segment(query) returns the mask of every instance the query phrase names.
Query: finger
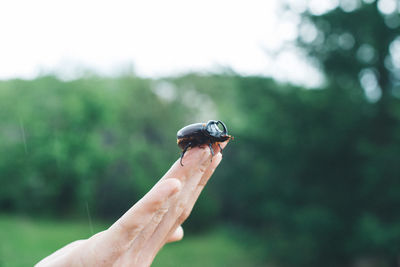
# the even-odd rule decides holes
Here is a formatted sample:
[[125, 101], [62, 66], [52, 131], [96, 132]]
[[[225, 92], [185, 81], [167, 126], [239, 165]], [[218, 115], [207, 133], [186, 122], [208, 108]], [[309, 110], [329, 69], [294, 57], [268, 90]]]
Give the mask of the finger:
[[[198, 198], [201, 192], [204, 188], [210, 178], [220, 163], [222, 159], [222, 155], [218, 145], [214, 145], [215, 149], [218, 153], [213, 157], [213, 161], [204, 173], [202, 177], [196, 187], [190, 195], [189, 193], [189, 197], [188, 199], [185, 203], [184, 211], [179, 219], [177, 223], [182, 224], [184, 220], [188, 217], [192, 210], [194, 205]], [[227, 142], [225, 142], [220, 144], [223, 149], [227, 144]]]
[[203, 173], [208, 166], [210, 162], [211, 157], [211, 153], [208, 147], [194, 147], [186, 152], [183, 161], [184, 166], [181, 166], [180, 159], [177, 160], [162, 178], [160, 181], [166, 179], [173, 177], [177, 178], [183, 183], [187, 182], [188, 177], [192, 177], [193, 173], [199, 172]]
[[166, 242], [167, 243], [176, 242], [182, 240], [184, 235], [184, 231], [182, 227], [183, 226], [178, 226], [178, 228], [176, 228], [174, 232], [169, 236]]
[[[207, 148], [193, 148], [193, 153], [188, 155], [187, 164], [183, 168], [179, 162], [178, 168], [183, 169], [182, 175], [185, 177], [183, 187], [175, 203], [171, 203], [175, 206], [166, 216], [162, 223], [159, 230], [160, 234], [164, 235], [164, 239], [157, 241], [163, 244], [167, 237], [167, 235], [171, 230], [171, 228], [175, 223], [177, 219], [180, 215], [184, 211], [188, 201], [203, 177], [209, 168], [212, 163], [210, 159], [211, 151]], [[178, 227], [178, 224], [174, 228]]]
[[110, 227], [108, 236], [112, 236], [114, 240], [118, 240], [121, 242], [125, 242], [129, 243], [145, 228], [155, 215], [163, 212], [163, 204], [166, 203], [168, 199], [179, 192], [181, 188], [181, 183], [178, 179], [170, 178], [162, 181], [163, 182], [158, 183], [138, 202], [130, 209], [115, 223]]
[[[170, 227], [170, 231], [165, 237], [164, 242], [158, 242], [157, 244], [158, 240], [153, 239], [149, 241], [149, 246], [156, 247], [155, 253], [167, 242], [170, 236], [174, 234], [175, 229], [186, 220], [193, 208], [193, 207], [205, 185], [221, 161], [222, 159], [222, 154], [218, 153], [213, 159], [212, 163], [208, 167], [203, 174], [200, 180], [196, 181], [196, 184], [192, 185], [187, 185], [182, 191], [179, 197], [180, 201], [181, 202], [177, 203], [178, 207], [175, 217], [169, 216], [174, 222], [174, 226]], [[215, 144], [214, 151], [220, 152], [217, 144]], [[222, 148], [226, 146], [227, 142], [221, 144]], [[160, 224], [160, 228], [165, 225]], [[168, 218], [164, 219], [168, 221]]]
[[[163, 245], [170, 240], [170, 236], [176, 235], [175, 230], [180, 224], [176, 222], [183, 221], [188, 216], [201, 191], [197, 192], [198, 185], [202, 183], [202, 188], [210, 177], [222, 159], [219, 147], [216, 143], [213, 147], [214, 151], [218, 154], [210, 165], [209, 156], [205, 158], [206, 162], [203, 155], [203, 168], [199, 168], [200, 170], [201, 178], [195, 176], [188, 179], [185, 175], [183, 181], [186, 182], [177, 202], [177, 206], [176, 211], [166, 215], [164, 221], [160, 224], [158, 228], [147, 245], [149, 258], [151, 260]], [[189, 154], [185, 160], [184, 166], [192, 168], [192, 163], [195, 163], [191, 155]], [[172, 167], [171, 170], [164, 176], [173, 175], [177, 175]], [[177, 165], [178, 171], [182, 166], [178, 162], [173, 166]], [[228, 142], [221, 143], [221, 147], [224, 148]], [[189, 152], [195, 153], [197, 147]], [[188, 207], [184, 207], [186, 203], [190, 203]], [[205, 150], [210, 154], [210, 150]], [[162, 242], [161, 240], [164, 235], [164, 239]], [[164, 233], [169, 230], [168, 234]], [[191, 196], [195, 193], [195, 197]], [[170, 227], [172, 223], [174, 226]]]
[[207, 169], [202, 178], [199, 184], [200, 185], [201, 185], [204, 187], [218, 166], [222, 159], [222, 152], [220, 148], [220, 145], [223, 150], [225, 148], [229, 141], [229, 140], [217, 145], [212, 146], [215, 147], [215, 154], [217, 154], [213, 157], [213, 161], [209, 168]]
[[190, 194], [192, 194], [211, 163], [211, 153], [209, 148], [203, 148], [197, 147], [190, 150], [185, 156], [184, 166], [181, 166], [178, 160], [162, 179], [171, 175], [175, 175], [180, 176], [183, 184], [182, 190], [177, 196], [176, 201], [172, 203], [169, 212], [165, 215], [163, 219], [145, 247], [144, 250], [148, 259], [150, 260], [154, 258], [155, 254], [164, 244], [167, 239], [167, 235], [171, 232], [172, 227], [177, 228], [178, 225], [174, 226], [181, 213], [182, 213], [185, 207], [185, 202], [188, 201]]
[[[187, 212], [185, 213], [189, 214], [193, 208], [194, 205], [205, 186], [218, 166], [222, 160], [222, 155], [223, 154], [219, 153], [214, 157], [213, 163], [211, 165], [204, 174], [202, 178], [196, 188], [193, 194], [191, 194], [186, 206]], [[187, 218], [181, 218], [185, 220]]]
[[147, 241], [152, 235], [168, 210], [170, 206], [170, 201], [168, 200], [166, 201], [165, 201], [161, 208], [156, 212], [150, 221], [140, 233], [132, 242], [129, 249], [129, 253], [134, 256], [138, 254], [140, 254], [141, 250], [146, 243]]
[[64, 255], [65, 255], [70, 252], [77, 247], [86, 241], [87, 240], [77, 240], [59, 249], [49, 256], [43, 259], [35, 265], [35, 267], [44, 266], [54, 266], [61, 265], [61, 263], [57, 263], [58, 260]]
[[213, 162], [209, 168], [206, 171], [197, 186], [192, 194], [191, 193], [189, 198], [185, 203], [185, 205], [184, 210], [175, 223], [176, 226], [171, 228], [170, 232], [168, 236], [172, 235], [173, 233], [173, 229], [178, 225], [182, 224], [188, 217], [193, 209], [194, 206], [197, 200], [208, 181], [220, 163], [222, 159], [222, 154], [218, 153], [214, 158]]
[[[164, 235], [164, 239], [158, 239], [159, 244], [163, 244], [167, 237], [167, 235], [171, 230], [171, 228], [175, 223], [179, 215], [185, 210], [185, 206], [190, 197], [194, 192], [197, 186], [208, 169], [211, 164], [210, 155], [212, 154], [208, 148], [194, 148], [191, 154], [188, 155], [187, 163], [185, 166], [177, 165], [182, 170], [182, 175], [184, 178], [184, 184], [181, 192], [176, 200], [176, 202], [171, 204], [174, 205], [174, 209], [171, 209], [172, 211], [168, 213], [162, 223], [158, 232], [162, 235]], [[177, 224], [174, 229], [178, 227]]]
[[[136, 257], [139, 262], [142, 261], [146, 262], [146, 257], [142, 251], [144, 245], [145, 245], [147, 240], [149, 236], [154, 230], [156, 223], [151, 223], [145, 230], [141, 232], [139, 236], [135, 239], [129, 249], [129, 251], [127, 255], [129, 255], [128, 257], [132, 259]], [[168, 239], [166, 243], [169, 243], [178, 241], [182, 239], [184, 234], [183, 228], [180, 226], [178, 226]]]
[[167, 198], [169, 193], [174, 193], [174, 186], [164, 185], [165, 181], [170, 180], [169, 183], [181, 182], [179, 185], [175, 184], [175, 187], [182, 188], [182, 182], [186, 181], [190, 174], [194, 175], [198, 172], [198, 176], [203, 174], [206, 168], [205, 165], [207, 165], [210, 152], [203, 148], [194, 148], [187, 152], [186, 159], [186, 166], [181, 166], [178, 159], [170, 169], [151, 190], [122, 217], [117, 222], [123, 225], [123, 228], [128, 228], [133, 229], [137, 228], [137, 218], [141, 211], [145, 213], [149, 210], [154, 212], [159, 209], [163, 201], [158, 197], [153, 197], [157, 195], [161, 195], [161, 198]]
[[229, 142], [231, 140], [227, 140], [227, 141], [220, 143], [219, 143], [222, 149], [226, 149], [225, 148]]

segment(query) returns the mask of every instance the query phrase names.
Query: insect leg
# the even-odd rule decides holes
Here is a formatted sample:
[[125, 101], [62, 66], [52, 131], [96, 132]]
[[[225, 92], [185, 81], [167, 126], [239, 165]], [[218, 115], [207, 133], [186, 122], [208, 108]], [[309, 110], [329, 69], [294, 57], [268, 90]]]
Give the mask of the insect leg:
[[212, 145], [213, 144], [209, 143], [209, 147], [212, 155], [211, 160], [212, 163], [212, 157], [214, 157], [214, 151], [212, 147]]
[[182, 164], [182, 160], [184, 155], [187, 151], [188, 149], [192, 144], [190, 141], [185, 147], [182, 152], [181, 155], [180, 162], [181, 166], [185, 166]]
[[223, 154], [223, 150], [220, 144], [218, 142], [218, 146], [220, 149], [220, 153]]

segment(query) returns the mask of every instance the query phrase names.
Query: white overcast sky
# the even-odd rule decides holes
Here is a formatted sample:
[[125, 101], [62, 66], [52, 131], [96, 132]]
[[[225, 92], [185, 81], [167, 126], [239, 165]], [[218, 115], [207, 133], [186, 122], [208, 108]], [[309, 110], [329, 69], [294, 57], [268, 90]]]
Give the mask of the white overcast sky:
[[[217, 71], [223, 68], [230, 68], [237, 72], [245, 75], [258, 74], [274, 77], [279, 80], [314, 86], [321, 81], [321, 75], [288, 47], [278, 56], [273, 56], [269, 53], [283, 48], [283, 42], [293, 40], [297, 35], [297, 25], [299, 18], [293, 13], [282, 14], [279, 0], [204, 0], [200, 1], [182, 0], [148, 0], [144, 1], [126, 0], [101, 1], [97, 0], [0, 0], [0, 79], [15, 78], [33, 78], [42, 73], [52, 72], [66, 78], [73, 78], [80, 68], [90, 69], [105, 75], [116, 75], [131, 64], [138, 75], [155, 77], [180, 74], [191, 71]], [[292, 0], [298, 3], [307, 0]]]

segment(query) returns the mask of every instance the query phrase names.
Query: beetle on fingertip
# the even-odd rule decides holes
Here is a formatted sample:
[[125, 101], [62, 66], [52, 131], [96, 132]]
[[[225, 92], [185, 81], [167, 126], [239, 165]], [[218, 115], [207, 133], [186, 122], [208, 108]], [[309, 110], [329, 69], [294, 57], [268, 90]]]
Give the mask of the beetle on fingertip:
[[[181, 166], [183, 166], [182, 161], [185, 154], [189, 148], [206, 145], [208, 145], [211, 151], [212, 156], [214, 156], [214, 151], [211, 144], [217, 143], [222, 153], [222, 149], [220, 143], [228, 140], [234, 138], [230, 135], [228, 135], [227, 127], [225, 125], [222, 121], [211, 120], [206, 123], [197, 123], [188, 125], [184, 127], [177, 132], [177, 144], [182, 150], [180, 161]], [[221, 129], [217, 126], [219, 125], [223, 128]]]

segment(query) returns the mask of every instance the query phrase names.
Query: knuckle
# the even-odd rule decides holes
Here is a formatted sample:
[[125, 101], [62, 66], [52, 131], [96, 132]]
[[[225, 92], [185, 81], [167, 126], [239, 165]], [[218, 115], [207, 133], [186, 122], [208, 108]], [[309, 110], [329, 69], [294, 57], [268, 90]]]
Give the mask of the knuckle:
[[198, 188], [201, 190], [204, 188], [208, 181], [208, 179], [201, 179], [201, 180], [198, 185]]
[[176, 214], [182, 214], [182, 212], [183, 212], [185, 208], [185, 204], [183, 203], [179, 203], [176, 208]]
[[163, 214], [156, 214], [156, 215], [152, 217], [152, 222], [153, 224], [157, 224], [158, 225], [161, 221], [163, 216], [161, 215]]
[[202, 174], [203, 173], [207, 170], [207, 165], [205, 161], [203, 164], [199, 165], [199, 170]]
[[211, 155], [211, 153], [208, 147], [209, 146], [204, 146], [204, 148], [202, 150], [202, 155], [203, 157], [207, 157]]
[[203, 155], [203, 159], [205, 160], [206, 163], [212, 155], [210, 149], [204, 149], [203, 152], [202, 157]]
[[160, 199], [156, 199], [152, 201], [150, 208], [150, 210], [154, 212], [155, 211], [157, 211], [160, 207], [161, 205], [162, 207], [163, 201]]
[[206, 173], [208, 174], [201, 178], [201, 179], [198, 185], [199, 190], [200, 189], [203, 189], [207, 183], [209, 179], [213, 173], [213, 171], [209, 172], [211, 173]]
[[190, 215], [190, 211], [188, 210], [184, 210], [180, 216], [179, 217], [178, 221], [180, 224], [184, 222], [189, 216]]
[[147, 239], [145, 235], [141, 234], [139, 235], [135, 238], [134, 242], [138, 244], [143, 244], [145, 243]]
[[110, 257], [113, 258], [117, 258], [126, 251], [129, 246], [129, 243], [127, 242], [115, 242], [110, 248]]
[[100, 231], [102, 232], [99, 232], [90, 237], [89, 240], [97, 240], [102, 236], [105, 231]]
[[191, 210], [184, 210], [184, 212], [182, 214], [183, 218], [186, 220], [189, 216], [191, 212], [189, 211]]
[[142, 231], [143, 227], [141, 224], [132, 224], [128, 225], [122, 222], [118, 224], [118, 226], [120, 229], [122, 233], [122, 235], [121, 236], [125, 238], [127, 242], [131, 240], [135, 237]]
[[159, 210], [152, 218], [152, 222], [155, 224], [159, 224], [162, 220], [162, 219], [167, 211], [168, 211], [168, 208], [163, 208]]
[[168, 207], [164, 207], [160, 209], [159, 212], [159, 214], [160, 212], [162, 216], [163, 215], [168, 212], [169, 208], [168, 210]]

